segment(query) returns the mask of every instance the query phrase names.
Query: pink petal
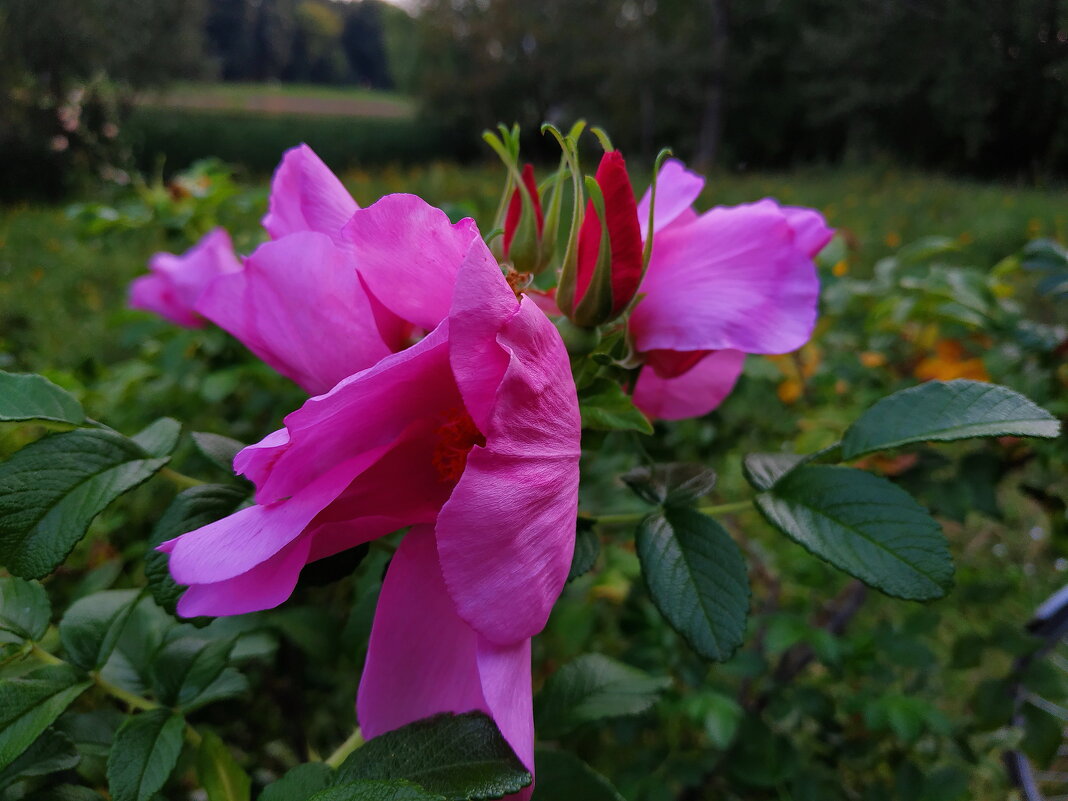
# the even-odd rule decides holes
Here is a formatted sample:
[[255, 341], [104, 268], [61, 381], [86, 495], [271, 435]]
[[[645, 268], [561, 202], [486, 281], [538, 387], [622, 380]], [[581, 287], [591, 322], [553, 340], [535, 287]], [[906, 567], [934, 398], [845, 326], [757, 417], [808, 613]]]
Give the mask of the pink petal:
[[341, 463], [287, 499], [267, 506], [257, 505], [243, 509], [227, 517], [163, 543], [157, 549], [170, 554], [169, 570], [179, 584], [211, 584], [239, 576], [266, 562], [299, 537], [314, 517], [341, 493], [353, 479], [353, 471], [359, 468], [351, 463]]
[[[654, 234], [666, 227], [692, 206], [703, 190], [705, 179], [697, 173], [687, 170], [682, 162], [676, 159], [668, 159], [661, 167], [657, 180], [657, 192], [653, 228]], [[638, 205], [638, 215], [642, 241], [646, 240], [649, 234], [648, 229], [649, 208], [653, 187], [649, 187]]]
[[247, 259], [244, 270], [219, 276], [202, 294], [195, 309], [237, 338], [262, 360], [313, 394], [325, 392], [343, 378], [371, 366], [391, 352], [377, 329], [372, 305], [356, 273], [351, 257], [333, 244], [329, 237], [319, 233], [301, 232], [262, 245]]
[[314, 533], [311, 560], [325, 557], [411, 525], [433, 523], [452, 489], [452, 483], [443, 481], [433, 463], [434, 430], [440, 423], [434, 419], [424, 419], [413, 422], [399, 440], [391, 446], [378, 460], [361, 472], [348, 488], [313, 520], [309, 528]]
[[177, 613], [184, 617], [237, 615], [276, 607], [288, 598], [296, 585], [300, 573], [306, 562], [311, 541], [310, 537], [299, 537], [273, 556], [245, 573], [216, 583], [191, 585], [184, 593], [177, 604]]
[[156, 253], [149, 262], [150, 274], [136, 279], [131, 285], [129, 303], [131, 307], [154, 312], [179, 325], [193, 328], [202, 326], [204, 321], [194, 308], [197, 301], [208, 284], [217, 276], [229, 273], [240, 273], [242, 266], [235, 254], [228, 234], [224, 229], [217, 228], [202, 238], [198, 244], [180, 256], [168, 253]]
[[436, 533], [444, 578], [461, 617], [486, 638], [501, 645], [516, 643], [540, 631], [566, 579], [573, 551], [577, 502], [580, 419], [568, 356], [556, 329], [531, 300], [523, 298], [519, 313], [508, 322], [496, 339], [510, 357], [485, 434], [487, 446], [471, 450], [464, 473], [438, 518]]
[[533, 771], [533, 726], [530, 669], [530, 640], [501, 648], [485, 642], [456, 613], [443, 582], [430, 527], [414, 527], [404, 538], [389, 567], [378, 602], [357, 700], [357, 716], [364, 736], [373, 737], [441, 712], [462, 713], [479, 709], [492, 717], [525, 766]]
[[290, 442], [279, 448], [263, 448], [253, 452], [242, 465], [253, 474], [267, 477], [257, 482], [257, 501], [265, 503], [296, 495], [302, 488], [340, 463], [357, 458], [366, 459], [368, 453], [391, 448], [414, 420], [431, 418], [440, 411], [463, 407], [448, 362], [448, 325], [444, 324], [407, 350], [386, 357], [377, 364], [338, 383], [329, 393], [311, 398], [299, 409], [285, 417]]
[[372, 294], [390, 311], [419, 328], [432, 331], [447, 315], [452, 301], [456, 274], [478, 232], [473, 220], [465, 219], [453, 226], [444, 212], [429, 205], [415, 195], [395, 194], [384, 197], [371, 206], [357, 211], [343, 229], [343, 237], [354, 249], [360, 274]]
[[809, 257], [814, 258], [830, 241], [834, 235], [834, 230], [827, 225], [823, 216], [816, 210], [804, 207], [782, 207], [795, 234], [797, 247]]
[[358, 207], [340, 181], [306, 143], [287, 150], [272, 180], [268, 212], [261, 222], [273, 240], [292, 233], [310, 231], [320, 232], [338, 240], [342, 228]]
[[498, 388], [509, 364], [508, 354], [497, 341], [497, 333], [519, 310], [519, 303], [506, 281], [496, 260], [479, 237], [473, 241], [458, 272], [450, 316], [450, 361], [465, 407], [480, 431], [485, 432], [490, 424], [489, 419], [495, 405]]
[[688, 371], [675, 378], [661, 378], [650, 366], [642, 367], [634, 392], [633, 399], [638, 408], [649, 417], [656, 419], [676, 420], [702, 416], [717, 407], [732, 390], [743, 369], [745, 354], [735, 350], [722, 350], [706, 356]]
[[688, 225], [671, 226], [656, 235], [652, 258], [640, 291], [644, 295], [631, 316], [631, 331], [639, 351], [662, 350], [683, 351], [736, 349], [751, 353], [786, 353], [806, 343], [815, 324], [819, 287], [815, 266], [807, 254], [796, 246], [794, 231], [784, 211], [771, 200], [752, 204], [711, 210]]

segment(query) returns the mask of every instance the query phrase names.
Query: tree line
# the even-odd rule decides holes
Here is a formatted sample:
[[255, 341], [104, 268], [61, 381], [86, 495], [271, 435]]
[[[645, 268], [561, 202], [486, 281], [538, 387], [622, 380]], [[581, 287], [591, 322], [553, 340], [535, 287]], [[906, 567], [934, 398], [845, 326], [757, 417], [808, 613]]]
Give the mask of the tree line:
[[731, 167], [776, 167], [811, 161], [891, 159], [923, 166], [985, 174], [1043, 176], [1068, 171], [1068, 3], [1060, 0], [686, 0], [423, 0], [418, 18], [421, 35], [419, 92], [430, 117], [458, 131], [514, 118], [532, 126], [544, 119], [568, 120], [579, 113], [605, 124], [622, 143], [648, 156], [665, 142], [697, 161]]

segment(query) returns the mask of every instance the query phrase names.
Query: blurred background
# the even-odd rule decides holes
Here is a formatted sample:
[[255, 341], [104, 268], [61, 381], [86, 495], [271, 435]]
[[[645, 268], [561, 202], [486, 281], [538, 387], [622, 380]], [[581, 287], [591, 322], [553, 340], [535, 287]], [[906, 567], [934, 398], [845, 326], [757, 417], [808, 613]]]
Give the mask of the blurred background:
[[272, 169], [282, 148], [305, 139], [335, 168], [475, 157], [481, 153], [478, 131], [499, 121], [518, 121], [530, 130], [547, 119], [564, 125], [581, 116], [606, 127], [626, 152], [649, 159], [664, 145], [701, 167], [738, 171], [809, 165], [891, 163], [966, 175], [1046, 183], [1068, 171], [1068, 4], [1061, 0], [775, 0], [414, 0], [392, 4], [375, 0], [6, 0], [0, 3], [0, 191], [5, 198], [56, 194], [99, 167], [180, 170], [199, 157], [215, 156], [258, 173]]

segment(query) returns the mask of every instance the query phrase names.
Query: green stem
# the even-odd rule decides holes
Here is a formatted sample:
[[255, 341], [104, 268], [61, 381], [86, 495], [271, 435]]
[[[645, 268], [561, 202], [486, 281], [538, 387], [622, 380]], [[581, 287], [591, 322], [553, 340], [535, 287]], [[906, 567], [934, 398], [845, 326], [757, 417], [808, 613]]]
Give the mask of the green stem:
[[146, 711], [160, 708], [160, 704], [126, 690], [106, 680], [97, 671], [91, 671], [90, 676], [98, 688], [120, 701], [135, 709]]
[[[623, 525], [637, 522], [648, 516], [650, 512], [635, 512], [631, 513], [600, 515], [596, 516], [595, 521], [598, 525]], [[726, 504], [699, 506], [696, 510], [706, 515], [727, 514], [748, 510], [752, 505], [752, 500], [747, 500]]]
[[365, 743], [360, 729], [356, 728], [349, 738], [344, 741], [324, 762], [332, 768], [336, 769], [344, 762], [347, 757]]
[[178, 472], [168, 467], [163, 467], [159, 472], [160, 475], [168, 480], [178, 488], [183, 490], [198, 486], [204, 485], [206, 482], [186, 475]]
[[[126, 690], [103, 678], [98, 671], [89, 671], [88, 675], [97, 688], [133, 709], [147, 711], [162, 708], [161, 704]], [[45, 650], [34, 642], [28, 652], [33, 654], [38, 660], [50, 665], [60, 665], [68, 663]], [[185, 739], [193, 747], [198, 747], [203, 737], [187, 721], [185, 732]]]

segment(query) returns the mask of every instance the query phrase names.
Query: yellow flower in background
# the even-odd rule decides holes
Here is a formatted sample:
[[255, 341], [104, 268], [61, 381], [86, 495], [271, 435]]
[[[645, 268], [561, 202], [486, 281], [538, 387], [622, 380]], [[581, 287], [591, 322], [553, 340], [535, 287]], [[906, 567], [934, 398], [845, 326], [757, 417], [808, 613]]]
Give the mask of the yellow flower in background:
[[886, 235], [884, 242], [889, 248], [897, 248], [901, 245], [902, 239], [899, 233], [892, 231]]
[[964, 349], [957, 340], [942, 340], [935, 345], [935, 354], [920, 361], [914, 371], [915, 377], [921, 380], [951, 380], [961, 378], [987, 382], [991, 379], [981, 359], [972, 357], [966, 359]]
[[784, 375], [784, 380], [777, 386], [777, 395], [784, 404], [792, 404], [803, 398], [805, 381], [813, 376], [820, 365], [822, 353], [818, 345], [811, 341], [798, 351], [788, 354], [767, 356]]
[[845, 275], [849, 272], [849, 266], [847, 260], [841, 260], [834, 264], [832, 270], [832, 274], [837, 277], [841, 277]]
[[883, 366], [887, 363], [887, 359], [884, 354], [874, 351], [864, 351], [859, 354], [859, 360], [864, 367], [871, 368], [878, 368]]

